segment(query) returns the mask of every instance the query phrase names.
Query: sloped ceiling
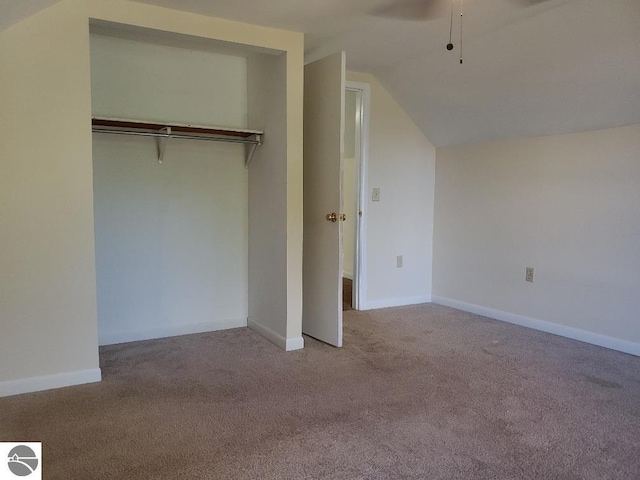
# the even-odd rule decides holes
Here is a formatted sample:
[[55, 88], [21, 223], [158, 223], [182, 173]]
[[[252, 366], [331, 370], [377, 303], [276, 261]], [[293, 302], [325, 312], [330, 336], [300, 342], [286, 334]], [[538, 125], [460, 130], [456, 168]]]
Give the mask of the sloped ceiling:
[[35, 13], [56, 3], [61, 0], [0, 0], [0, 32], [12, 25], [34, 14]]
[[[640, 123], [640, 0], [550, 0], [529, 6], [524, 0], [464, 0], [464, 65], [458, 63], [458, 15], [454, 22], [454, 50], [450, 52], [444, 48], [449, 39], [449, 0], [430, 0], [441, 3], [443, 15], [428, 21], [383, 18], [372, 14], [396, 2], [389, 0], [137, 0], [150, 4], [245, 22], [304, 32], [307, 60], [313, 60], [342, 49], [347, 51], [348, 69], [373, 73], [407, 111], [429, 139], [437, 146], [478, 142], [488, 140], [564, 133]], [[0, 7], [0, 17], [16, 18], [25, 11], [55, 3], [50, 0], [3, 0]]]

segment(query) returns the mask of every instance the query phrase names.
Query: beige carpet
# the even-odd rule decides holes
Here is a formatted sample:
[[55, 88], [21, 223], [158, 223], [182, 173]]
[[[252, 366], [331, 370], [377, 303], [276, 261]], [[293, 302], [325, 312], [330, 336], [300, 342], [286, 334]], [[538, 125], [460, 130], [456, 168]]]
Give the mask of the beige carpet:
[[599, 479], [640, 479], [640, 358], [623, 354], [434, 305], [425, 305], [366, 312], [345, 312], [345, 348], [335, 349], [307, 338], [305, 350], [286, 354], [249, 329], [241, 329], [108, 347], [101, 350], [103, 383], [0, 399], [0, 440], [43, 440], [45, 479]]

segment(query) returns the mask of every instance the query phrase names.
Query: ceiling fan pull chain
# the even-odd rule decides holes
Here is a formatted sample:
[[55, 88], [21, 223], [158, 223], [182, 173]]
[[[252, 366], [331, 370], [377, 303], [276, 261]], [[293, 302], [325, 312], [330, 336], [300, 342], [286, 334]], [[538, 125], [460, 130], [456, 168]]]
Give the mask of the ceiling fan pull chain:
[[453, 25], [454, 7], [455, 0], [451, 0], [451, 5], [450, 26], [450, 35], [449, 42], [446, 47], [450, 52], [454, 47], [452, 43], [452, 29]]
[[463, 35], [463, 0], [460, 0], [460, 64], [463, 64], [463, 39], [462, 41]]

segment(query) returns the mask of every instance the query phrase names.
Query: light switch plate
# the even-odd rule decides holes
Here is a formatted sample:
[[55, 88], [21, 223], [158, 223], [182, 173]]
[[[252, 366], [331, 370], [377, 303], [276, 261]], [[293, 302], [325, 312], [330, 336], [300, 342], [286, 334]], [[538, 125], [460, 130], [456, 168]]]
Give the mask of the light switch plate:
[[380, 200], [380, 188], [376, 187], [374, 187], [372, 191], [372, 201], [377, 202], [381, 201]]

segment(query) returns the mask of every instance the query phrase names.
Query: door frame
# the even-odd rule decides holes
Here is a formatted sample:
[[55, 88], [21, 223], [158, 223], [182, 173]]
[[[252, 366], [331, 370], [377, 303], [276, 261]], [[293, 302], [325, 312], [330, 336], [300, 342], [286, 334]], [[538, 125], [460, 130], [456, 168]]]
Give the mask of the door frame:
[[367, 246], [367, 195], [368, 173], [369, 143], [369, 129], [371, 85], [363, 82], [346, 81], [345, 89], [362, 93], [356, 106], [356, 148], [359, 154], [357, 197], [357, 210], [363, 214], [356, 219], [356, 240], [355, 255], [356, 259], [354, 271], [352, 308], [357, 311], [365, 301], [367, 289], [367, 264], [366, 260]]

